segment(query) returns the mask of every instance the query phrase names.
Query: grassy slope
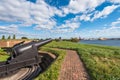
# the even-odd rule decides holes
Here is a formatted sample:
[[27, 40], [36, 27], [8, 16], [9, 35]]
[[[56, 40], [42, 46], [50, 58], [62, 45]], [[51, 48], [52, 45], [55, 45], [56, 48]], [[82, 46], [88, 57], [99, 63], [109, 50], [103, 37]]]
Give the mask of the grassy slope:
[[120, 49], [119, 47], [115, 47], [101, 46], [94, 45], [80, 44], [69, 42], [62, 41], [60, 42], [53, 42], [45, 46], [50, 47], [64, 48], [76, 50], [80, 56], [84, 63], [92, 80], [120, 80]]
[[5, 53], [7, 52], [4, 52], [0, 47], [0, 62], [5, 61], [6, 61], [6, 60], [9, 56], [9, 55]]
[[56, 60], [55, 59], [55, 63], [54, 61], [53, 64], [44, 72], [38, 76], [35, 80], [57, 80], [58, 78], [61, 65], [62, 62], [65, 56], [65, 54], [66, 52], [61, 50], [51, 49], [53, 48], [42, 47], [42, 49], [40, 50], [42, 50], [53, 53], [54, 54], [58, 56]]

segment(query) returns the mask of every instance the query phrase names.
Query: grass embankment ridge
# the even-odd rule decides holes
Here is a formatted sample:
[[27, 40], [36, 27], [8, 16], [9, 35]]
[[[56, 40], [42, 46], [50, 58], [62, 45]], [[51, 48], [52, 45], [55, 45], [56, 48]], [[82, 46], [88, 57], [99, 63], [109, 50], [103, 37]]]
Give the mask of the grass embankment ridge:
[[45, 46], [55, 48], [70, 49], [75, 50], [79, 53], [78, 54], [81, 58], [86, 67], [87, 70], [91, 78], [91, 80], [120, 80], [120, 49], [119, 47], [115, 47], [101, 46], [96, 45], [80, 44], [70, 42], [63, 41], [59, 42], [53, 42]]
[[61, 66], [62, 63], [65, 56], [65, 53], [67, 53], [63, 50], [59, 50], [46, 47], [42, 47], [41, 50], [49, 52], [54, 54], [58, 56], [57, 58], [49, 68], [44, 72], [38, 76], [35, 80], [57, 80], [58, 78]]
[[5, 61], [6, 61], [6, 60], [9, 56], [6, 52], [2, 51], [4, 50], [0, 48], [0, 62]]

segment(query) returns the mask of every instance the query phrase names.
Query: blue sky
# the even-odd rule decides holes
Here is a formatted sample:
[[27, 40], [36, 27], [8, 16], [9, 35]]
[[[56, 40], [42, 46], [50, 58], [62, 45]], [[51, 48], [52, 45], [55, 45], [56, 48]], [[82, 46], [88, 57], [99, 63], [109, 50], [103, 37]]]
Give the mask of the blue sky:
[[77, 37], [88, 38], [94, 38], [105, 37], [109, 38], [118, 37], [120, 38], [120, 0], [0, 0], [0, 37], [3, 35], [7, 35], [5, 36], [16, 34], [17, 38], [24, 36], [31, 38], [56, 38], [60, 37], [65, 38]]

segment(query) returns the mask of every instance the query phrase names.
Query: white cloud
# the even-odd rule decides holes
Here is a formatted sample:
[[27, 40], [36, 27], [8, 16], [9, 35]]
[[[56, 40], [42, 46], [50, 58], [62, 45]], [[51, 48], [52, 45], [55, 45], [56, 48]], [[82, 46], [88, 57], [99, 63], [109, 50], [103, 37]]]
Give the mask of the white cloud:
[[88, 14], [84, 14], [80, 16], [80, 20], [82, 21], [82, 20], [86, 21], [90, 21], [90, 16], [92, 15]]
[[120, 7], [120, 5], [111, 5], [113, 6], [109, 6], [103, 7], [105, 8], [101, 11], [97, 11], [95, 10], [91, 12], [87, 11], [89, 12], [85, 12], [81, 15], [80, 16], [80, 20], [83, 21], [81, 20], [86, 21], [94, 21], [96, 19], [101, 18], [105, 18], [110, 14], [116, 9], [119, 7]]
[[62, 12], [56, 8], [54, 7], [52, 7], [48, 5], [43, 1], [45, 0], [37, 0], [37, 3], [35, 4], [25, 0], [12, 0], [14, 1], [6, 0], [1, 0], [0, 3], [0, 21], [11, 22], [17, 22], [22, 23], [17, 26], [32, 26], [30, 25], [34, 24], [38, 25], [36, 27], [38, 30], [38, 28], [41, 29], [41, 28], [46, 29], [50, 29], [54, 27], [56, 25], [56, 21], [50, 17], [53, 17], [55, 14], [62, 15]]
[[116, 19], [119, 21], [120, 21], [120, 18]]
[[59, 26], [54, 30], [54, 29], [50, 31], [54, 32], [58, 32], [56, 33], [60, 32], [64, 33], [65, 32], [72, 32], [76, 29], [80, 27], [79, 17], [77, 15], [76, 17], [69, 20], [66, 20], [65, 23]]
[[[0, 21], [11, 22], [19, 22], [20, 24], [16, 26], [31, 26], [32, 24], [36, 24], [36, 27], [35, 25], [34, 29], [39, 30], [47, 29], [51, 31], [56, 31], [69, 32], [74, 30], [80, 27], [80, 21], [84, 20], [85, 21], [89, 21], [91, 20], [91, 15], [94, 15], [89, 13], [95, 12], [95, 14], [92, 20], [94, 20], [98, 18], [104, 17], [108, 15], [114, 11], [118, 6], [112, 5], [113, 6], [108, 6], [103, 9], [103, 11], [95, 11], [95, 8], [105, 2], [105, 0], [70, 0], [70, 2], [68, 6], [62, 6], [61, 9], [56, 9], [58, 8], [49, 5], [44, 2], [44, 0], [37, 0], [36, 4], [29, 1], [23, 0], [11, 0], [13, 1], [7, 0], [0, 0]], [[75, 17], [76, 18], [70, 19], [65, 21], [65, 24], [61, 24], [60, 26], [57, 26], [57, 21], [52, 17], [56, 15], [57, 15], [61, 17], [65, 17], [65, 16], [70, 13], [77, 14], [81, 13], [83, 14]], [[117, 2], [118, 2], [118, 0], [114, 0]], [[113, 0], [111, 0], [112, 3]]]
[[107, 27], [102, 28], [104, 29], [95, 30], [91, 30], [89, 34], [94, 35], [96, 35], [98, 37], [119, 37], [120, 35], [120, 18], [118, 18], [118, 19], [110, 24], [108, 28], [108, 24]]
[[[105, 7], [102, 11], [96, 11], [95, 8], [105, 2], [107, 0], [87, 0], [83, 1], [79, 0], [71, 0], [69, 5], [65, 7], [62, 7], [62, 9], [65, 15], [66, 14], [72, 13], [75, 14], [82, 13], [84, 14], [80, 15], [80, 20], [88, 21], [92, 21], [99, 18], [105, 18], [106, 17], [113, 12], [116, 8], [120, 7], [120, 5], [114, 5]], [[90, 16], [94, 15], [93, 16], [93, 17]], [[117, 3], [117, 0], [116, 1]]]
[[18, 29], [19, 28], [15, 25], [11, 25], [7, 26], [0, 26], [0, 31], [1, 33], [10, 34], [15, 34], [19, 32]]
[[120, 7], [120, 5], [111, 5], [113, 6], [109, 6], [105, 7], [102, 11], [96, 11], [96, 12], [93, 18], [92, 17], [92, 21], [98, 18], [102, 18], [106, 17], [111, 13], [117, 8]]
[[86, 10], [92, 11], [98, 6], [104, 2], [106, 0], [71, 0], [69, 5], [68, 6], [63, 8], [63, 10], [65, 14], [72, 13], [76, 14], [81, 12], [82, 13], [88, 11]]
[[89, 38], [90, 37], [98, 38], [101, 37], [111, 37], [109, 38], [114, 37], [119, 37], [120, 35], [120, 28], [116, 28], [108, 27], [110, 28], [105, 28], [97, 30], [92, 30], [88, 32], [87, 30], [88, 34], [87, 32], [88, 36], [90, 34]]
[[25, 2], [20, 0], [11, 0], [13, 1], [7, 0], [1, 0], [0, 3], [0, 20], [12, 22], [23, 21], [29, 20], [30, 19], [29, 10], [29, 2]]
[[35, 30], [47, 29], [50, 30], [56, 25], [56, 22], [53, 20], [49, 20], [45, 22], [40, 24], [40, 22], [35, 28]]
[[117, 20], [111, 23], [112, 28], [120, 28], [120, 18], [117, 19]]
[[120, 3], [120, 0], [107, 0], [113, 3]]
[[66, 23], [58, 27], [58, 29], [68, 29], [66, 28], [73, 30], [74, 30], [79, 27], [80, 27], [80, 23], [72, 22], [66, 22]]
[[[26, 32], [19, 31], [18, 26], [13, 24], [8, 26], [0, 26], [0, 34], [3, 34], [3, 35], [8, 36], [8, 35], [12, 35], [15, 34], [18, 37], [19, 36], [19, 39], [20, 37], [25, 36], [29, 37], [29, 38], [32, 37], [33, 38], [33, 36], [38, 37], [42, 36], [43, 37], [43, 34], [35, 34], [35, 33], [34, 34], [31, 34]], [[48, 34], [44, 33], [44, 35], [46, 35], [46, 38]], [[1, 36], [1, 35], [0, 36]]]

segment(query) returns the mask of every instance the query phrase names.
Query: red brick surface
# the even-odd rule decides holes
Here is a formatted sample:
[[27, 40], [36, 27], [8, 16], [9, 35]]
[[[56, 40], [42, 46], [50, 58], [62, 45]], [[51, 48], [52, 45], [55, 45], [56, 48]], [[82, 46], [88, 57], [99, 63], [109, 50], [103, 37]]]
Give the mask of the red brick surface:
[[[21, 42], [25, 40], [7, 40], [3, 41], [5, 40], [0, 40], [0, 47], [11, 47], [16, 44]], [[25, 43], [26, 43], [31, 41], [25, 41]], [[8, 44], [9, 42], [9, 46]]]
[[89, 77], [86, 71], [82, 62], [76, 52], [71, 50], [67, 50], [67, 53], [63, 63], [61, 69], [60, 75], [58, 80], [89, 80]]

